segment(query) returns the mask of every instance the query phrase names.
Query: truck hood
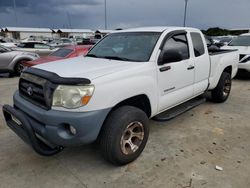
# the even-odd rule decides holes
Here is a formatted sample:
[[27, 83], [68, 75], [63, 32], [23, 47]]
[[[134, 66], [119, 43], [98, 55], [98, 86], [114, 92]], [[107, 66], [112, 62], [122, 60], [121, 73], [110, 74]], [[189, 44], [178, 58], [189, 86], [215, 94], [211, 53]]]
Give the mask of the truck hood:
[[67, 77], [86, 78], [90, 79], [90, 80], [120, 71], [133, 67], [142, 65], [142, 62], [138, 63], [134, 62], [129, 62], [113, 60], [103, 59], [98, 58], [86, 57], [78, 56], [80, 57], [71, 58], [63, 60], [55, 61], [50, 63], [34, 66], [34, 68], [38, 68], [46, 71], [53, 72], [57, 74], [62, 77]]

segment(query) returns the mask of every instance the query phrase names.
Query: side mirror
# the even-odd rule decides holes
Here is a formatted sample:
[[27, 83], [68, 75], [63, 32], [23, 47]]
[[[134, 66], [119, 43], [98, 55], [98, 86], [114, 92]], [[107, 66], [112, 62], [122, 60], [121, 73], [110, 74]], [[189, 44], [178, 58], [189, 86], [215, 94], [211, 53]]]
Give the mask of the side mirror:
[[179, 51], [175, 50], [169, 50], [165, 51], [161, 51], [163, 52], [161, 53], [158, 61], [158, 65], [162, 65], [167, 63], [171, 63], [178, 62], [183, 60], [182, 54]]

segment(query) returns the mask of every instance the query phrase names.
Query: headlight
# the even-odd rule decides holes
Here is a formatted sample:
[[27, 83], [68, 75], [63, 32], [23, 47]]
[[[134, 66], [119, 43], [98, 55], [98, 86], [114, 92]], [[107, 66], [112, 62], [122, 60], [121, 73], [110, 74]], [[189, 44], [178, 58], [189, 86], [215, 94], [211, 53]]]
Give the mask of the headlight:
[[94, 91], [94, 87], [93, 85], [87, 86], [75, 86], [59, 85], [54, 92], [53, 97], [53, 106], [62, 107], [70, 109], [73, 109], [78, 108], [82, 106], [87, 105], [90, 100], [92, 96]]

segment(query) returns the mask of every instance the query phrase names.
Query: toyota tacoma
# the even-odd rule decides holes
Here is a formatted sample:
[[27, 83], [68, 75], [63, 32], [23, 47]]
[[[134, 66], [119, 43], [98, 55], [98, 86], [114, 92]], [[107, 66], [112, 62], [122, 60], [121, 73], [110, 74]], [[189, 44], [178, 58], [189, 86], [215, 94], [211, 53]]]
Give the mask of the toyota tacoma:
[[53, 155], [59, 152], [64, 148], [97, 142], [105, 159], [116, 165], [124, 165], [136, 159], [143, 151], [149, 137], [149, 118], [158, 121], [166, 121], [205, 101], [203, 93], [211, 92], [211, 99], [218, 103], [226, 101], [230, 94], [232, 79], [237, 74], [239, 55], [238, 50], [208, 50], [205, 39], [200, 30], [192, 28], [172, 27], [149, 27], [124, 30], [113, 33], [105, 37], [90, 50], [86, 57], [79, 57], [57, 61], [47, 64], [43, 64], [24, 70], [20, 78], [18, 91], [14, 94], [14, 106], [4, 105], [3, 110], [4, 116], [8, 126], [38, 153], [47, 156]]

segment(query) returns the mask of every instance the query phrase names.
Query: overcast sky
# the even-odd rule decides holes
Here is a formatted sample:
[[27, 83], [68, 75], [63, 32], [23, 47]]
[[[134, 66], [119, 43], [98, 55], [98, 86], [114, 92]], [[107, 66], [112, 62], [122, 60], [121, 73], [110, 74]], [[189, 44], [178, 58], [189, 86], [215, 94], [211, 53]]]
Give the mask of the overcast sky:
[[[58, 28], [69, 27], [70, 19], [71, 21], [72, 28], [82, 28], [99, 29], [104, 28], [104, 0], [16, 0], [16, 11], [17, 23], [16, 25], [15, 13], [13, 4], [14, 0], [0, 0], [0, 27], [10, 26], [31, 27], [41, 27]], [[176, 26], [183, 26], [184, 0], [107, 0], [108, 29], [135, 27], [142, 26], [157, 26], [161, 25]], [[197, 27], [201, 29], [205, 29], [211, 27], [235, 28], [244, 27], [250, 28], [250, 0], [189, 0], [188, 8], [187, 21], [187, 26]]]

